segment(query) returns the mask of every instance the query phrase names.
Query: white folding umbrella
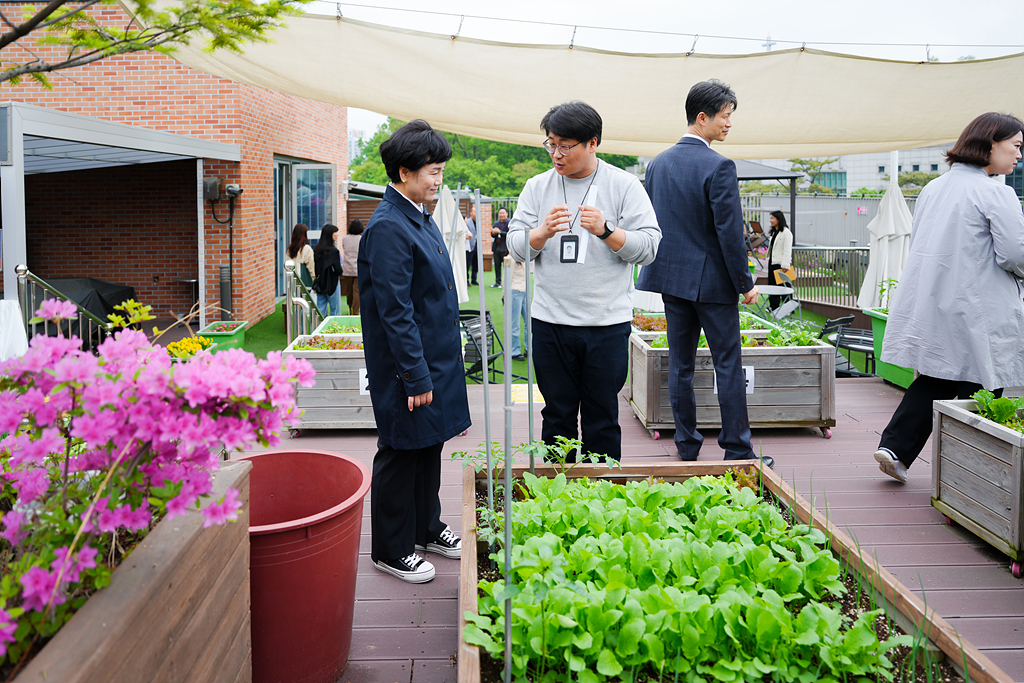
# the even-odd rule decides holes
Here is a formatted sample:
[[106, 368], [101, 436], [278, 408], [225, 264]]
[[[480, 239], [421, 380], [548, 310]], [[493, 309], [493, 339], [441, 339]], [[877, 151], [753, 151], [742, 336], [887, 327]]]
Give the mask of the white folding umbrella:
[[[876, 217], [867, 225], [870, 236], [869, 262], [858, 298], [858, 306], [863, 309], [877, 308], [883, 304], [880, 300], [880, 286], [887, 279], [899, 280], [909, 252], [909, 241], [912, 224], [912, 216], [893, 173], [894, 178], [882, 199]], [[892, 168], [899, 168], [894, 162]]]
[[459, 304], [469, 301], [467, 279], [466, 250], [466, 237], [468, 230], [465, 221], [458, 208], [458, 204], [448, 187], [444, 186], [440, 193], [433, 213], [433, 217], [439, 228], [449, 253], [453, 273], [455, 277]]
[[[663, 300], [660, 293], [644, 291], [636, 289], [634, 293], [634, 299], [633, 308], [646, 312], [655, 312], [660, 313], [665, 311]], [[642, 266], [637, 266], [637, 274], [642, 270]]]

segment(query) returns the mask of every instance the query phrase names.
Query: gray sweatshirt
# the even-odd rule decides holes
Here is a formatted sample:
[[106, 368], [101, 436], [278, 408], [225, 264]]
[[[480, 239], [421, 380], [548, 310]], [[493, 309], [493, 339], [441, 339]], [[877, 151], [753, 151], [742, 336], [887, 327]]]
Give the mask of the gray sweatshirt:
[[[519, 198], [517, 207], [509, 223], [508, 248], [512, 258], [523, 263], [526, 259], [528, 231], [542, 224], [547, 213], [556, 206], [568, 204], [572, 219], [572, 234], [580, 237], [579, 251], [585, 263], [560, 263], [560, 237], [570, 232], [559, 233], [550, 239], [541, 251], [530, 248], [531, 275], [536, 285], [531, 309], [532, 317], [549, 323], [573, 326], [606, 326], [629, 321], [633, 317], [634, 264], [647, 265], [654, 261], [662, 235], [649, 197], [635, 176], [600, 160], [596, 175], [575, 179], [561, 176], [553, 169], [528, 180]], [[578, 213], [580, 204], [600, 208], [606, 220], [625, 232], [625, 243], [618, 252], [613, 252], [607, 244], [581, 227]]]

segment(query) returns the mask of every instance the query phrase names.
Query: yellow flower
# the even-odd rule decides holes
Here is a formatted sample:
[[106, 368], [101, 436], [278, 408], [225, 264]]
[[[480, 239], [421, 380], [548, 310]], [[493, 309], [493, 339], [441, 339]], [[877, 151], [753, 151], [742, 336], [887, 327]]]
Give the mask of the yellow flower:
[[201, 350], [211, 347], [214, 343], [209, 338], [198, 336], [196, 337], [188, 337], [178, 341], [168, 344], [166, 348], [173, 358], [177, 358], [186, 359], [191, 357]]

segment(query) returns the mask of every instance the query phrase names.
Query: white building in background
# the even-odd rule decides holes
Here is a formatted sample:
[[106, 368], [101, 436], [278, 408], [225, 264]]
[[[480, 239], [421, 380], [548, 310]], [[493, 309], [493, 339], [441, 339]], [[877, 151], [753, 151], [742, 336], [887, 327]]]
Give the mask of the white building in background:
[[[888, 183], [888, 177], [890, 170], [890, 152], [881, 152], [840, 156], [837, 161], [830, 164], [823, 169], [824, 174], [818, 184], [829, 188], [841, 190], [840, 194], [845, 195], [862, 188], [873, 190], [884, 190]], [[899, 151], [899, 172], [944, 173], [949, 170], [943, 155], [952, 145], [947, 145]], [[792, 163], [785, 159], [753, 160], [775, 168], [790, 170]], [[818, 160], [830, 157], [814, 157]]]
[[348, 129], [348, 157], [350, 165], [352, 161], [358, 153], [359, 149], [359, 144], [364, 138], [369, 137], [370, 134], [362, 130]]

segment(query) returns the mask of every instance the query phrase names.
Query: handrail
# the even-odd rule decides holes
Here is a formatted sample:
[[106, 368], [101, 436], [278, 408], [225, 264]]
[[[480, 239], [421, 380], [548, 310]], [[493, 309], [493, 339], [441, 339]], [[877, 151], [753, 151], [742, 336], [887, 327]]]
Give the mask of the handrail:
[[287, 342], [289, 345], [298, 335], [309, 334], [323, 321], [324, 317], [317, 306], [310, 289], [295, 275], [296, 263], [290, 259], [285, 261], [285, 303], [284, 307]]
[[[100, 339], [113, 332], [114, 326], [111, 322], [105, 321], [73, 301], [30, 271], [26, 265], [20, 264], [15, 269], [18, 276], [18, 296], [27, 336], [31, 338], [37, 334], [39, 326], [42, 326], [42, 334], [48, 335], [52, 324], [59, 332], [59, 327], [54, 323], [47, 321], [39, 323], [30, 323], [37, 309], [37, 304], [47, 299], [52, 298], [70, 302], [75, 306], [80, 338], [85, 349], [91, 350], [96, 346], [93, 333], [95, 327]], [[29, 283], [53, 296], [36, 299], [36, 290]], [[89, 330], [86, 334], [82, 333], [83, 329]], [[70, 324], [68, 330], [70, 334]]]

